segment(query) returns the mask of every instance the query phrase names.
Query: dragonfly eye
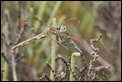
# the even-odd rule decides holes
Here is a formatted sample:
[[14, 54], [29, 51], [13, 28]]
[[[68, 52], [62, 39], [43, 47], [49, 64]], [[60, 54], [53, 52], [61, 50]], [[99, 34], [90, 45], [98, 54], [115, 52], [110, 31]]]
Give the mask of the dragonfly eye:
[[62, 32], [66, 32], [66, 26], [62, 25], [60, 26], [59, 27], [59, 31]]

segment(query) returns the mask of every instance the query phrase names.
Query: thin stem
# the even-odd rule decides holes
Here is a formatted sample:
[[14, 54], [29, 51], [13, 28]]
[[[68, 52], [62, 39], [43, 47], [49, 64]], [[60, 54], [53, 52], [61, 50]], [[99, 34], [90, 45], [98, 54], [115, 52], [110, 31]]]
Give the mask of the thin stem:
[[14, 54], [13, 56], [14, 51], [12, 49], [11, 58], [11, 63], [12, 67], [13, 79], [15, 81], [17, 81], [17, 77], [16, 68], [16, 64]]
[[[51, 66], [54, 71], [55, 69], [55, 65], [56, 63], [55, 64], [56, 55], [57, 47], [57, 43], [55, 42], [56, 38], [56, 36], [54, 35], [52, 35], [52, 39], [51, 48]], [[55, 80], [54, 76], [52, 72], [52, 70], [50, 74], [50, 78], [53, 82]], [[56, 19], [54, 17], [53, 22], [53, 26], [57, 25], [56, 24]]]
[[50, 24], [51, 25], [52, 18], [54, 17], [59, 9], [60, 6], [62, 2], [61, 1], [57, 1], [53, 9], [48, 22], [47, 21], [47, 26], [46, 26], [47, 28]]
[[73, 54], [72, 52], [71, 59], [71, 66], [70, 77], [70, 81], [74, 81], [74, 79], [72, 71], [74, 72], [75, 68], [75, 60], [76, 56], [80, 56], [80, 53], [76, 52], [74, 52]]

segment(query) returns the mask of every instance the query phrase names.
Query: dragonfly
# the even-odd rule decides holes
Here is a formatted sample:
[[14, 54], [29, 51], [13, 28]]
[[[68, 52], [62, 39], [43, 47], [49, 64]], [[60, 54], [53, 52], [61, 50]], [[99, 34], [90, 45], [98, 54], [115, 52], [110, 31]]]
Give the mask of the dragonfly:
[[[69, 50], [64, 44], [64, 43], [68, 43], [72, 46], [79, 52], [81, 53], [79, 54], [83, 54], [81, 50], [81, 49], [78, 48], [78, 47], [72, 39], [73, 39], [67, 31], [67, 27], [68, 28], [72, 26], [77, 27], [80, 23], [79, 19], [77, 18], [72, 18], [68, 20], [63, 23], [64, 24], [58, 25], [53, 26], [55, 25], [53, 25], [48, 28], [48, 29], [41, 33], [33, 37], [21, 42], [16, 45], [12, 47], [13, 50], [21, 46], [23, 46], [29, 43], [30, 42], [44, 38], [46, 38], [46, 37], [51, 35], [52, 34], [56, 35], [56, 42], [60, 45], [67, 49], [68, 50]], [[85, 62], [85, 58], [83, 58], [84, 60]]]
[[48, 36], [48, 35], [55, 34], [56, 36], [57, 41], [60, 45], [65, 42], [68, 42], [70, 38], [69, 35], [70, 34], [66, 32], [66, 27], [67, 29], [66, 24], [67, 23], [71, 22], [69, 23], [79, 24], [80, 21], [76, 18], [71, 18], [73, 19], [70, 19], [66, 21], [61, 25], [51, 26], [43, 32], [33, 37], [19, 43], [12, 47], [12, 49], [16, 49], [17, 48], [25, 45], [29, 43], [30, 42], [44, 38]]

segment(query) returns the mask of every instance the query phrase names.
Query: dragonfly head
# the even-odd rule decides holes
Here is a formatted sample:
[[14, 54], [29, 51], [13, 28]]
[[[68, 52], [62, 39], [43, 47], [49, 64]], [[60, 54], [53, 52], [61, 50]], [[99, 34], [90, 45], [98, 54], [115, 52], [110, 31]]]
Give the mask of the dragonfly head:
[[60, 26], [59, 27], [59, 31], [62, 32], [66, 32], [66, 26], [62, 25]]

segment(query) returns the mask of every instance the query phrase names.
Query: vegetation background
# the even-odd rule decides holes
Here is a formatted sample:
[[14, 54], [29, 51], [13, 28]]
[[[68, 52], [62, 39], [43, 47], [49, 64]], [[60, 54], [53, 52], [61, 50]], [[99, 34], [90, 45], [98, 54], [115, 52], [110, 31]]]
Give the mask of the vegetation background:
[[[12, 80], [12, 74], [8, 63], [11, 59], [10, 55], [11, 51], [11, 47], [16, 44], [32, 37], [42, 32], [46, 28], [51, 26], [53, 18], [56, 18], [56, 23], [60, 25], [67, 20], [71, 19], [72, 18], [77, 18], [80, 20], [80, 24], [76, 27], [73, 28], [67, 27], [67, 29], [71, 30], [71, 37], [73, 37], [81, 50], [83, 50], [83, 54], [85, 55], [87, 61], [89, 62], [92, 57], [90, 54], [91, 54], [89, 47], [90, 45], [90, 39], [95, 38], [99, 36], [99, 34], [102, 34], [103, 36], [99, 42], [95, 45], [100, 49], [100, 54], [99, 54], [102, 59], [103, 60], [98, 60], [98, 62], [94, 65], [103, 65], [107, 66], [111, 65], [112, 66], [112, 70], [107, 73], [107, 78], [106, 80], [110, 81], [121, 80], [121, 26], [121, 2], [119, 1], [104, 1], [106, 2], [100, 1], [93, 1], [95, 2], [89, 1], [32, 1], [34, 2], [28, 1], [1, 1], [1, 70], [2, 68], [1, 73], [2, 75], [1, 80]], [[17, 61], [17, 74], [24, 77], [28, 76], [28, 79], [32, 80], [30, 72], [32, 72], [38, 76], [39, 77], [41, 77], [42, 73], [47, 73], [49, 76], [50, 72], [49, 67], [48, 68], [46, 62], [51, 62], [51, 38], [50, 36], [46, 37], [46, 38], [28, 43], [27, 45], [20, 47], [16, 50], [17, 56], [15, 57], [15, 61]], [[64, 58], [68, 59], [70, 56], [69, 52], [64, 49], [64, 48], [60, 46], [57, 50], [57, 53], [60, 53]], [[79, 67], [80, 67], [82, 63], [80, 58], [78, 58], [76, 62]], [[18, 56], [21, 56], [24, 55], [24, 59], [22, 59]], [[3, 56], [6, 55], [9, 61], [6, 61], [6, 57]], [[19, 63], [20, 60], [23, 63]], [[26, 22], [28, 26], [24, 26], [26, 25]], [[26, 64], [28, 66], [25, 66], [25, 62]]]

